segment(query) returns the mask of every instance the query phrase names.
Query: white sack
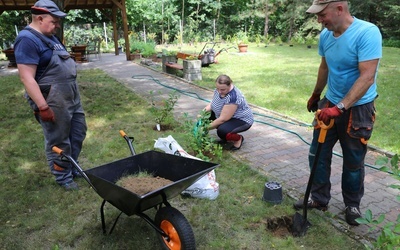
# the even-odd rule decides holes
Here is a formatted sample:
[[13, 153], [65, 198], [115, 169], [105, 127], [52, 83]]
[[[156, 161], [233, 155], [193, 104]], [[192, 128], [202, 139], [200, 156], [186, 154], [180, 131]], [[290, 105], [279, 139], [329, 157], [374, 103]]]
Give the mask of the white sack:
[[[184, 195], [188, 195], [195, 198], [204, 198], [208, 199], [213, 200], [217, 198], [219, 194], [219, 185], [216, 181], [215, 171], [211, 169], [211, 171], [202, 177], [181, 193]], [[183, 149], [171, 135], [167, 136], [169, 137], [163, 138], [159, 138], [155, 141], [154, 148], [162, 150], [166, 153], [181, 156], [198, 160], [202, 160], [189, 154]]]

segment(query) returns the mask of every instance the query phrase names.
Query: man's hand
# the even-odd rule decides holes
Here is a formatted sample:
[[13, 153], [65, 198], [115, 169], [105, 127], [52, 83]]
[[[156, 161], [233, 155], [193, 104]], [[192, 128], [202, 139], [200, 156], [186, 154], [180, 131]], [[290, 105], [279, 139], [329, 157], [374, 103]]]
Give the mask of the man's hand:
[[311, 97], [309, 99], [307, 103], [307, 108], [309, 112], [313, 111], [313, 112], [317, 111], [318, 107], [318, 102], [320, 99], [320, 94], [313, 93]]
[[54, 112], [52, 110], [49, 106], [45, 106], [47, 107], [41, 108], [39, 110], [39, 114], [42, 121], [47, 122], [54, 122], [55, 120]]
[[341, 115], [342, 113], [340, 109], [336, 106], [330, 108], [326, 108], [322, 109], [318, 115], [318, 119], [325, 123], [324, 124], [328, 125], [330, 122], [330, 120]]

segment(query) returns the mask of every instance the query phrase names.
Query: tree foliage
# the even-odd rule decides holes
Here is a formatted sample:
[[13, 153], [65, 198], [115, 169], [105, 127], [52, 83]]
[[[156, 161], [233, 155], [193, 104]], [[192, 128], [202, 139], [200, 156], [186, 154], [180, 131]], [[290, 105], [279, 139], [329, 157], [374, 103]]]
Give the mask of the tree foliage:
[[[180, 0], [126, 0], [127, 15], [130, 34], [134, 34], [137, 38], [146, 41], [146, 34], [155, 34], [154, 39], [157, 43], [188, 42], [194, 42], [218, 40], [225, 40], [241, 32], [245, 32], [252, 42], [261, 37], [267, 39], [271, 37], [282, 39], [284, 41], [304, 41], [308, 39], [316, 39], [322, 27], [317, 22], [316, 17], [305, 12], [313, 0]], [[394, 23], [400, 23], [400, 2], [396, 0], [351, 0], [350, 5], [351, 13], [358, 18], [366, 20], [376, 24], [382, 32], [384, 40], [400, 41], [400, 31]], [[66, 26], [76, 24], [110, 23], [111, 10], [71, 10], [65, 21]], [[25, 11], [8, 11], [0, 15], [0, 22], [4, 24], [15, 24], [22, 27], [28, 23], [29, 13]], [[10, 43], [15, 37], [15, 29], [13, 25], [1, 25], [0, 30], [0, 45]], [[118, 35], [122, 38], [122, 21], [118, 14]]]

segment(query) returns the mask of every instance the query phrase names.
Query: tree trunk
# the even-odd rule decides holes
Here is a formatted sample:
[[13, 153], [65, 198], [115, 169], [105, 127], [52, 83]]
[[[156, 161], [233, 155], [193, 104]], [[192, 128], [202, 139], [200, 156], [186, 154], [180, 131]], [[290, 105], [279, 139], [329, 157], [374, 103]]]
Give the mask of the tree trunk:
[[268, 37], [269, 23], [269, 15], [268, 0], [267, 0], [265, 4], [265, 15], [264, 30], [264, 37], [266, 38]]

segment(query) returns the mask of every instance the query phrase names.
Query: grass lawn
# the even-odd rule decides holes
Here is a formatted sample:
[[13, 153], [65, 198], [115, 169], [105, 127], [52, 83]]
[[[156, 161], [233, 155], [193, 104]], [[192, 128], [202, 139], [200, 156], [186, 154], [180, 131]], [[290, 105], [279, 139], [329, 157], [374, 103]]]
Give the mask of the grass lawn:
[[[0, 102], [1, 138], [0, 153], [0, 248], [8, 250], [21, 249], [159, 249], [156, 233], [145, 221], [136, 216], [129, 217], [122, 215], [113, 233], [106, 236], [102, 234], [99, 210], [102, 200], [83, 179], [77, 181], [81, 189], [75, 192], [66, 192], [56, 184], [46, 165], [42, 132], [23, 96], [23, 87], [17, 76], [5, 76], [0, 78], [0, 89], [2, 96]], [[216, 159], [221, 165], [217, 171], [217, 179], [221, 188], [220, 196], [214, 201], [199, 199], [185, 199], [179, 196], [171, 200], [172, 205], [183, 213], [191, 224], [196, 238], [196, 249], [363, 249], [363, 245], [337, 230], [325, 220], [326, 216], [312, 210], [309, 214], [309, 219], [313, 225], [303, 238], [295, 238], [290, 235], [282, 236], [267, 229], [266, 223], [271, 219], [294, 215], [291, 200], [285, 198], [281, 205], [275, 206], [262, 201], [261, 196], [266, 177], [251, 169], [245, 162], [235, 160], [228, 152], [224, 152], [222, 159]], [[129, 156], [130, 152], [125, 142], [117, 132], [122, 129], [135, 138], [134, 144], [136, 152], [142, 152], [153, 149], [154, 139], [171, 134], [185, 148], [186, 135], [178, 123], [172, 131], [158, 132], [153, 130], [153, 120], [148, 101], [143, 99], [99, 70], [86, 70], [78, 73], [82, 99], [87, 117], [88, 132], [80, 159], [80, 166], [87, 169]], [[109, 230], [119, 211], [108, 203], [105, 210], [106, 222]], [[153, 219], [154, 211], [149, 209], [148, 214]]]
[[[218, 75], [223, 74], [229, 75], [237, 86], [241, 89], [250, 103], [275, 111], [308, 124], [312, 121], [314, 115], [306, 110], [306, 103], [312, 92], [315, 84], [320, 60], [317, 45], [313, 45], [310, 50], [304, 45], [295, 45], [291, 47], [285, 44], [281, 46], [271, 44], [266, 47], [262, 45], [250, 44], [248, 53], [238, 53], [236, 48], [221, 52], [216, 58], [218, 63], [202, 68], [203, 81], [195, 81], [195, 84], [211, 89], [215, 88], [214, 82]], [[379, 97], [376, 101], [377, 118], [369, 144], [400, 155], [400, 137], [397, 133], [400, 129], [400, 114], [399, 103], [400, 89], [398, 85], [398, 78], [400, 74], [399, 62], [400, 48], [388, 48], [384, 47], [378, 75], [378, 91]], [[203, 50], [203, 45], [195, 46], [171, 47], [167, 50], [182, 50], [189, 53], [199, 54]], [[214, 48], [217, 52], [225, 48], [230, 48], [233, 44], [218, 44]], [[213, 46], [207, 45], [205, 50]]]

